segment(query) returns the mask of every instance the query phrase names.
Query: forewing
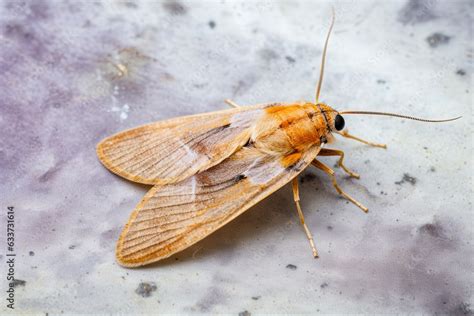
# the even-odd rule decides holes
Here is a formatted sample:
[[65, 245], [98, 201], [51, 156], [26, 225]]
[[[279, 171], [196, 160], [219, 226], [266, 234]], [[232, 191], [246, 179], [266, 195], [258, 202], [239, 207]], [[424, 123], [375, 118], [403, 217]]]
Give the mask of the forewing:
[[163, 259], [190, 246], [224, 225], [255, 204], [287, 183], [303, 170], [316, 156], [319, 151], [319, 147], [315, 147], [302, 154], [301, 158], [291, 166], [284, 168], [284, 157], [266, 156], [255, 149], [244, 147], [216, 166], [179, 183], [155, 186], [149, 191], [138, 205], [132, 214], [119, 239], [117, 246], [117, 260], [124, 266], [132, 267], [143, 265]]
[[249, 139], [252, 126], [262, 113], [262, 105], [182, 117], [180, 117], [160, 122], [153, 123], [119, 133], [103, 140], [97, 147], [97, 153], [102, 163], [111, 171], [131, 181], [146, 184], [162, 184], [178, 182], [200, 171], [205, 170], [217, 164], [232, 154]]

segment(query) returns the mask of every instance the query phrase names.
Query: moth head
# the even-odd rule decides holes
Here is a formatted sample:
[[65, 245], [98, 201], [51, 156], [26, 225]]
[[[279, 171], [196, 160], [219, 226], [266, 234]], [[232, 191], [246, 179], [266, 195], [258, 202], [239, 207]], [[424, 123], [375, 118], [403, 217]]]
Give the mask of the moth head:
[[323, 117], [327, 124], [329, 131], [333, 131], [338, 132], [343, 130], [345, 126], [345, 121], [342, 115], [337, 111], [326, 104], [320, 102], [316, 104], [316, 107], [320, 110]]

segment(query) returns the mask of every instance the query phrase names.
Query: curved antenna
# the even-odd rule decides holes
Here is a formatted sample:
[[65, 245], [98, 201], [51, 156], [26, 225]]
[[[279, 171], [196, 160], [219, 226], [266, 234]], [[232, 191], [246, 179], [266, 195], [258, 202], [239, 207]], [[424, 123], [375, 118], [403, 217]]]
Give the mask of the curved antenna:
[[372, 115], [389, 116], [407, 119], [418, 121], [427, 122], [437, 123], [442, 122], [447, 122], [456, 120], [462, 117], [463, 116], [459, 116], [454, 118], [435, 120], [419, 118], [410, 116], [392, 113], [384, 112], [364, 111], [342, 111], [338, 113], [341, 114], [359, 114]]
[[319, 97], [322, 83], [323, 80], [325, 63], [327, 48], [331, 32], [333, 28], [335, 21], [335, 11], [333, 6], [332, 8], [332, 19], [331, 23], [326, 39], [322, 55], [322, 57], [320, 69], [320, 74], [316, 90], [316, 103], [320, 102], [319, 101]]

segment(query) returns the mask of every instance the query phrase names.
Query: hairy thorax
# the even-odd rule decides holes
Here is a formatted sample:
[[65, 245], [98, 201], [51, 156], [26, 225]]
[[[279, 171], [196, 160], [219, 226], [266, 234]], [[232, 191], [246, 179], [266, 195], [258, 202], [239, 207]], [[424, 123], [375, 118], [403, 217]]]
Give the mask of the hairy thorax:
[[313, 146], [321, 144], [321, 140], [326, 138], [329, 131], [325, 120], [320, 110], [315, 104], [308, 103], [302, 104], [277, 105], [266, 108], [264, 114], [255, 126], [251, 138], [255, 147], [264, 152], [269, 154], [284, 155], [288, 155], [302, 152]]

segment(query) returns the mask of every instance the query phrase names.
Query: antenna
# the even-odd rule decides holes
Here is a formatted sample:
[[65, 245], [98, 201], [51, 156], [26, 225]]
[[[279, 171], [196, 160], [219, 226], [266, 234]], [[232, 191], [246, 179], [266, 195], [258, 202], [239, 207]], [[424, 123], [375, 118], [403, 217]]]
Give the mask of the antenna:
[[323, 79], [324, 73], [325, 62], [327, 49], [330, 36], [332, 30], [335, 22], [335, 11], [333, 6], [332, 8], [332, 19], [331, 23], [326, 39], [322, 55], [322, 57], [320, 69], [320, 74], [316, 90], [316, 103], [320, 102], [319, 101], [320, 92]]
[[453, 121], [458, 119], [462, 117], [461, 116], [453, 118], [436, 120], [426, 119], [420, 118], [404, 115], [392, 113], [383, 112], [365, 111], [352, 111], [348, 110], [350, 111], [342, 111], [338, 113], [341, 114], [359, 114], [372, 115], [389, 116], [407, 119], [425, 122], [430, 122], [435, 123]]

